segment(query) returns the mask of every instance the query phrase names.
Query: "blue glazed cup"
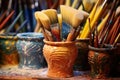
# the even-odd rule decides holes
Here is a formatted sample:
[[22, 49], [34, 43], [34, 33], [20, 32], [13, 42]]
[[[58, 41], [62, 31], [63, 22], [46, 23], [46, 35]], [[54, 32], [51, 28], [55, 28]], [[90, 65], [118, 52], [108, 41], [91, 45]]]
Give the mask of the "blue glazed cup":
[[44, 45], [43, 40], [44, 38], [42, 33], [35, 33], [30, 32], [26, 33], [21, 33], [17, 34], [18, 40], [16, 44], [17, 49], [19, 54], [20, 60], [19, 64], [19, 68], [26, 69], [37, 69], [41, 68], [46, 67], [46, 62], [44, 58], [42, 50]]

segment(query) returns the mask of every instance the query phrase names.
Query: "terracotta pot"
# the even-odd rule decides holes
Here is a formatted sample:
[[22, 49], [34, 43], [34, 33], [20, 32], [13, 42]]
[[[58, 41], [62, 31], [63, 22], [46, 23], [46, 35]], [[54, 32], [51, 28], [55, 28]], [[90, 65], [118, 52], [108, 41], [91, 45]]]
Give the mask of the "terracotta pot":
[[76, 61], [75, 60], [74, 70], [77, 71], [77, 70], [80, 71], [90, 70], [90, 67], [88, 63], [88, 57], [89, 47], [88, 49], [89, 42], [89, 38], [85, 38], [87, 39], [78, 39], [77, 38], [76, 43], [78, 50], [78, 55]]
[[91, 77], [96, 78], [102, 79], [105, 78], [109, 77], [111, 74], [109, 73], [112, 73], [112, 69], [114, 68], [114, 64], [115, 54], [114, 53], [116, 48], [115, 48], [111, 46], [107, 46], [104, 48], [97, 48], [90, 46], [89, 45], [89, 50], [90, 48], [88, 55], [89, 65], [90, 63], [91, 69]]
[[0, 67], [7, 68], [14, 67], [12, 66], [17, 66], [18, 65], [18, 61], [19, 61], [18, 55], [15, 44], [16, 44], [17, 40], [17, 38], [15, 35], [14, 37], [12, 33], [10, 34], [0, 34]]
[[19, 54], [20, 60], [19, 64], [19, 68], [26, 69], [37, 69], [46, 67], [46, 62], [44, 58], [42, 50], [43, 48], [44, 43], [43, 42], [43, 38], [44, 38], [42, 33], [34, 33], [31, 32], [27, 33], [21, 33], [17, 34], [18, 38], [18, 40], [16, 44], [17, 49]]
[[45, 45], [44, 45], [43, 49], [43, 53], [48, 64], [48, 69], [47, 76], [52, 77], [59, 77], [57, 78], [65, 77], [69, 77], [73, 76], [73, 67], [75, 60], [77, 56], [78, 50], [75, 44], [75, 42], [52, 42], [44, 40]]

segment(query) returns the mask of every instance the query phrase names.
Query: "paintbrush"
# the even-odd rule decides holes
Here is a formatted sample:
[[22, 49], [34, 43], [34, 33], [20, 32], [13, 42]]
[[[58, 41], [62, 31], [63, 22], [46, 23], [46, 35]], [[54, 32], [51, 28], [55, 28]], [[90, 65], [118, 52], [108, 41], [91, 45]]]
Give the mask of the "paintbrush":
[[82, 13], [78, 11], [78, 10], [68, 6], [62, 5], [60, 5], [60, 9], [62, 16], [63, 21], [71, 26], [72, 26], [70, 33], [69, 33], [66, 41], [70, 41], [74, 40], [76, 31], [78, 27], [78, 25], [79, 27], [81, 23], [84, 18], [85, 17], [81, 14]]
[[3, 12], [0, 16], [0, 24], [1, 22], [4, 18], [7, 12], [7, 10]]
[[113, 44], [114, 48], [119, 40], [120, 42], [120, 33], [119, 33], [116, 38]]
[[[101, 1], [99, 0], [98, 1], [95, 5], [90, 14], [89, 17], [91, 21], [90, 25], [91, 24], [92, 31], [94, 28], [94, 26], [95, 22], [96, 22], [100, 19], [101, 15], [102, 14], [104, 9], [102, 8], [105, 8], [107, 5], [107, 0], [105, 0], [105, 1], [101, 3]], [[85, 25], [81, 35], [80, 38], [87, 38], [89, 34], [88, 25], [89, 27], [88, 20]]]
[[36, 21], [36, 25], [34, 31], [35, 32], [39, 32], [41, 25], [39, 20], [38, 15], [40, 11], [36, 11], [34, 14]]
[[9, 20], [13, 15], [15, 11], [13, 10], [3, 21], [0, 25], [0, 31], [4, 26]]
[[71, 6], [71, 0], [65, 0], [65, 5], [67, 6]]
[[6, 31], [4, 32], [8, 33], [12, 30], [14, 26], [19, 19], [23, 12], [24, 11], [20, 11], [16, 18], [15, 19], [12, 23], [11, 25], [10, 23], [10, 25]]
[[14, 36], [16, 36], [19, 31], [26, 26], [27, 22], [27, 20], [25, 20], [19, 27], [15, 32]]
[[50, 8], [51, 9], [57, 9], [59, 4], [59, 0], [55, 0], [53, 4]]
[[60, 28], [60, 26], [58, 20], [57, 11], [54, 9], [49, 9], [45, 10], [42, 10], [43, 14], [44, 13], [49, 17], [50, 21], [50, 28], [52, 32], [53, 36], [54, 38], [55, 36], [56, 41], [61, 41]]
[[[109, 43], [112, 44], [114, 43], [116, 37], [120, 32], [119, 33], [120, 29], [120, 23], [118, 23], [118, 25], [115, 24], [113, 27], [115, 27], [115, 28], [112, 35]], [[120, 22], [120, 16], [119, 18], [119, 22]], [[116, 22], [117, 24], [117, 21]]]
[[[40, 13], [40, 11], [36, 11], [34, 15], [36, 20], [37, 20], [37, 22], [36, 27], [37, 25], [36, 29], [39, 28], [38, 31], [39, 33], [40, 28], [44, 36], [45, 40], [47, 40], [48, 42], [49, 35], [46, 33], [44, 28], [41, 22], [39, 17], [41, 16]], [[50, 39], [51, 39], [51, 38], [50, 37]]]
[[46, 34], [49, 41], [54, 41], [53, 34], [52, 36], [50, 25], [50, 20], [48, 16], [44, 13], [43, 12], [39, 12], [38, 16], [44, 28], [44, 30]]

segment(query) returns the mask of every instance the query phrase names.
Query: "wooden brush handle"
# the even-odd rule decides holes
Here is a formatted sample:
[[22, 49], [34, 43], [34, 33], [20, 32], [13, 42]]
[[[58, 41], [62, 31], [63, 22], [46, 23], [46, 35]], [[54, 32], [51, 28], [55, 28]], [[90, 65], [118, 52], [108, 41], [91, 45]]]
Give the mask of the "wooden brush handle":
[[79, 26], [76, 31], [75, 36], [73, 40], [75, 40], [78, 36], [80, 32], [81, 28], [81, 26]]
[[67, 40], [65, 41], [73, 41], [74, 37], [75, 37], [76, 29], [72, 28], [70, 32], [67, 37]]
[[46, 33], [45, 32], [44, 28], [42, 26], [41, 28], [42, 32], [46, 41], [48, 41], [49, 40]]
[[120, 22], [116, 29], [115, 28], [111, 38], [110, 43], [111, 44], [113, 44], [116, 38], [116, 37], [119, 33], [120, 27]]
[[8, 21], [12, 16], [13, 15], [15, 11], [13, 10], [8, 16], [1, 24], [0, 27], [0, 31]]
[[5, 16], [7, 12], [7, 10], [5, 11], [4, 12], [0, 17], [0, 24], [1, 22]]
[[46, 30], [48, 29], [43, 29], [45, 30], [45, 33], [49, 41], [54, 41], [54, 39], [53, 39], [51, 31]]

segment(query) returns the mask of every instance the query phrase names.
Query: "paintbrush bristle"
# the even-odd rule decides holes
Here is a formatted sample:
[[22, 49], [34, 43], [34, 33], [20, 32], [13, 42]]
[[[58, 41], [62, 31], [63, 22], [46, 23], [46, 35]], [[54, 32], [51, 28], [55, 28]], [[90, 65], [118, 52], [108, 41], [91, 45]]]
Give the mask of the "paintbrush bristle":
[[80, 24], [84, 18], [83, 14], [78, 10], [68, 6], [62, 5], [60, 5], [60, 8], [62, 16], [63, 21], [75, 28], [77, 28]]
[[51, 25], [57, 23], [58, 23], [58, 19], [57, 12], [55, 9], [48, 9], [46, 10], [42, 10], [42, 12], [48, 16], [50, 20]]
[[50, 30], [50, 20], [48, 16], [42, 12], [41, 13], [40, 11], [38, 15], [41, 22], [45, 29]]

